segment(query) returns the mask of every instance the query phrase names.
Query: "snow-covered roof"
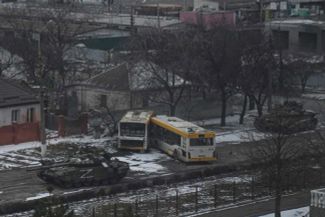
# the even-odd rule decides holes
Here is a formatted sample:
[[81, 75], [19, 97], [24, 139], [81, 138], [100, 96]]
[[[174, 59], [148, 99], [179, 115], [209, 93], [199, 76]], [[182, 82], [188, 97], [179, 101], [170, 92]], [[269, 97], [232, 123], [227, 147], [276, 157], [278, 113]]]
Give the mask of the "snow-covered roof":
[[[157, 65], [151, 62], [139, 62], [130, 68], [130, 89], [133, 90], [155, 89], [164, 87], [164, 84], [162, 84], [162, 81], [167, 82], [169, 86], [174, 87], [180, 86], [184, 83], [184, 79], [177, 75], [173, 75], [173, 73], [165, 70], [161, 68]], [[188, 83], [190, 82], [185, 82]]]
[[283, 20], [279, 20], [271, 21], [272, 24], [313, 24], [324, 25], [325, 23], [324, 21], [319, 21], [307, 19], [287, 19]]
[[131, 123], [129, 122], [140, 123], [147, 123], [150, 119], [154, 112], [150, 111], [136, 110], [138, 111], [128, 111], [123, 117], [120, 122], [124, 122]]

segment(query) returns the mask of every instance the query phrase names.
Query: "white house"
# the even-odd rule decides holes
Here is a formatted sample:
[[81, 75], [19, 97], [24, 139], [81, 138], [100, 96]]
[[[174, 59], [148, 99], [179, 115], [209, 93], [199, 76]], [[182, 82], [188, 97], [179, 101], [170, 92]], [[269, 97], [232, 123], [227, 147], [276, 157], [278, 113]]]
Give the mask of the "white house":
[[14, 123], [20, 124], [25, 123], [37, 123], [40, 119], [40, 105], [39, 101], [32, 93], [18, 85], [12, 82], [0, 78], [0, 127], [11, 125]]

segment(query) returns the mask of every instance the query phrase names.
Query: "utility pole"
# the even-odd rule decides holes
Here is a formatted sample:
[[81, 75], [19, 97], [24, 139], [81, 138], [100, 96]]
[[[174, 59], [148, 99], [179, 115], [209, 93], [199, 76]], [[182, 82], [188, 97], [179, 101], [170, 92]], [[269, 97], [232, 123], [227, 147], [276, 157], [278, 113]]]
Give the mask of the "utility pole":
[[42, 71], [41, 44], [41, 33], [39, 33], [36, 37], [38, 44], [38, 52], [39, 78], [39, 89], [40, 109], [40, 130], [41, 150], [41, 156], [44, 157], [46, 153], [47, 149], [46, 139], [45, 124], [45, 113], [44, 108], [45, 110], [44, 99], [44, 90], [42, 77], [43, 69]]
[[159, 4], [159, 0], [157, 0], [157, 24], [159, 30], [160, 28], [160, 11]]

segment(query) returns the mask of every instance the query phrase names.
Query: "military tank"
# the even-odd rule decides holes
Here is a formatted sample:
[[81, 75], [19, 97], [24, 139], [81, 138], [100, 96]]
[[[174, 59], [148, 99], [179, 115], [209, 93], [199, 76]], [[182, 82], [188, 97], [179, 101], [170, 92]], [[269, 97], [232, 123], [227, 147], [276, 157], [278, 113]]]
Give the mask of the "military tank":
[[124, 177], [125, 177], [129, 169], [128, 163], [120, 161], [116, 159], [111, 159], [111, 156], [109, 154], [105, 154], [99, 157], [96, 157], [91, 154], [89, 155], [69, 160], [69, 162], [54, 163], [50, 161], [42, 161], [42, 166], [38, 168], [34, 169], [39, 171], [37, 175], [43, 180], [49, 183], [51, 183], [64, 188], [68, 188], [86, 186], [92, 186], [113, 184], [117, 183]]
[[318, 121], [316, 117], [316, 113], [311, 111], [304, 110], [302, 104], [298, 103], [294, 101], [288, 101], [282, 105], [278, 105], [274, 107], [274, 108], [270, 113], [263, 115], [255, 120], [254, 124], [256, 129], [263, 132], [278, 133], [291, 134], [315, 129], [317, 125]]

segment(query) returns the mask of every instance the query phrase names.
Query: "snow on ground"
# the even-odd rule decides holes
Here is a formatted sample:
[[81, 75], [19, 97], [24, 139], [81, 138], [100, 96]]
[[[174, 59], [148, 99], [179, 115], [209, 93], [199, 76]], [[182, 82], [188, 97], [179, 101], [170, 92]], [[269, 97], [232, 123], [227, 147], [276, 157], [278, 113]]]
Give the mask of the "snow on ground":
[[15, 145], [17, 144], [6, 145], [0, 146], [0, 154], [7, 153], [7, 152], [16, 151], [24, 149], [36, 148], [41, 146], [41, 143], [37, 141], [33, 142], [22, 143]]
[[[192, 122], [194, 123], [201, 126], [205, 126], [218, 125], [220, 124], [221, 118], [211, 118], [213, 119], [209, 119], [196, 121]], [[238, 123], [239, 119], [239, 115], [229, 115], [231, 116], [227, 116], [226, 119], [227, 124], [234, 123]]]
[[306, 94], [303, 94], [302, 97], [312, 99], [321, 100], [325, 100], [325, 94], [317, 93], [310, 93]]
[[[306, 207], [295, 209], [283, 211], [281, 212], [281, 216], [284, 217], [305, 217], [309, 212], [309, 207], [310, 206]], [[274, 214], [267, 214], [269, 215], [258, 216], [261, 217], [274, 217]]]
[[[39, 147], [41, 147], [41, 144], [38, 140], [33, 142], [29, 142], [17, 144], [6, 145], [0, 146], [0, 170], [23, 167], [36, 166], [40, 165], [40, 161], [41, 159]], [[78, 144], [74, 146], [80, 145], [97, 146], [104, 147], [107, 152], [113, 153], [117, 151], [110, 146], [106, 145], [112, 138], [93, 139], [91, 136], [71, 136], [73, 137], [57, 138], [53, 138], [47, 140], [49, 146], [47, 154], [51, 155], [50, 150], [53, 145], [64, 144]], [[56, 160], [59, 160], [60, 156], [55, 156]]]
[[130, 169], [130, 170], [139, 172], [152, 173], [160, 173], [166, 171], [166, 168], [160, 165], [159, 162], [169, 159], [169, 157], [165, 154], [161, 153], [156, 150], [152, 150], [148, 153], [133, 153], [130, 155], [118, 157], [115, 157], [119, 160], [129, 163]]
[[34, 200], [42, 198], [51, 196], [52, 195], [54, 194], [46, 193], [38, 193], [40, 194], [35, 195], [37, 196], [31, 197], [26, 198], [26, 201]]
[[265, 138], [265, 134], [261, 132], [259, 132], [255, 129], [247, 129], [243, 130], [236, 130], [229, 132], [218, 133], [217, 131], [215, 141], [216, 144], [228, 142], [235, 143], [246, 142], [254, 140], [260, 140], [264, 138]]

